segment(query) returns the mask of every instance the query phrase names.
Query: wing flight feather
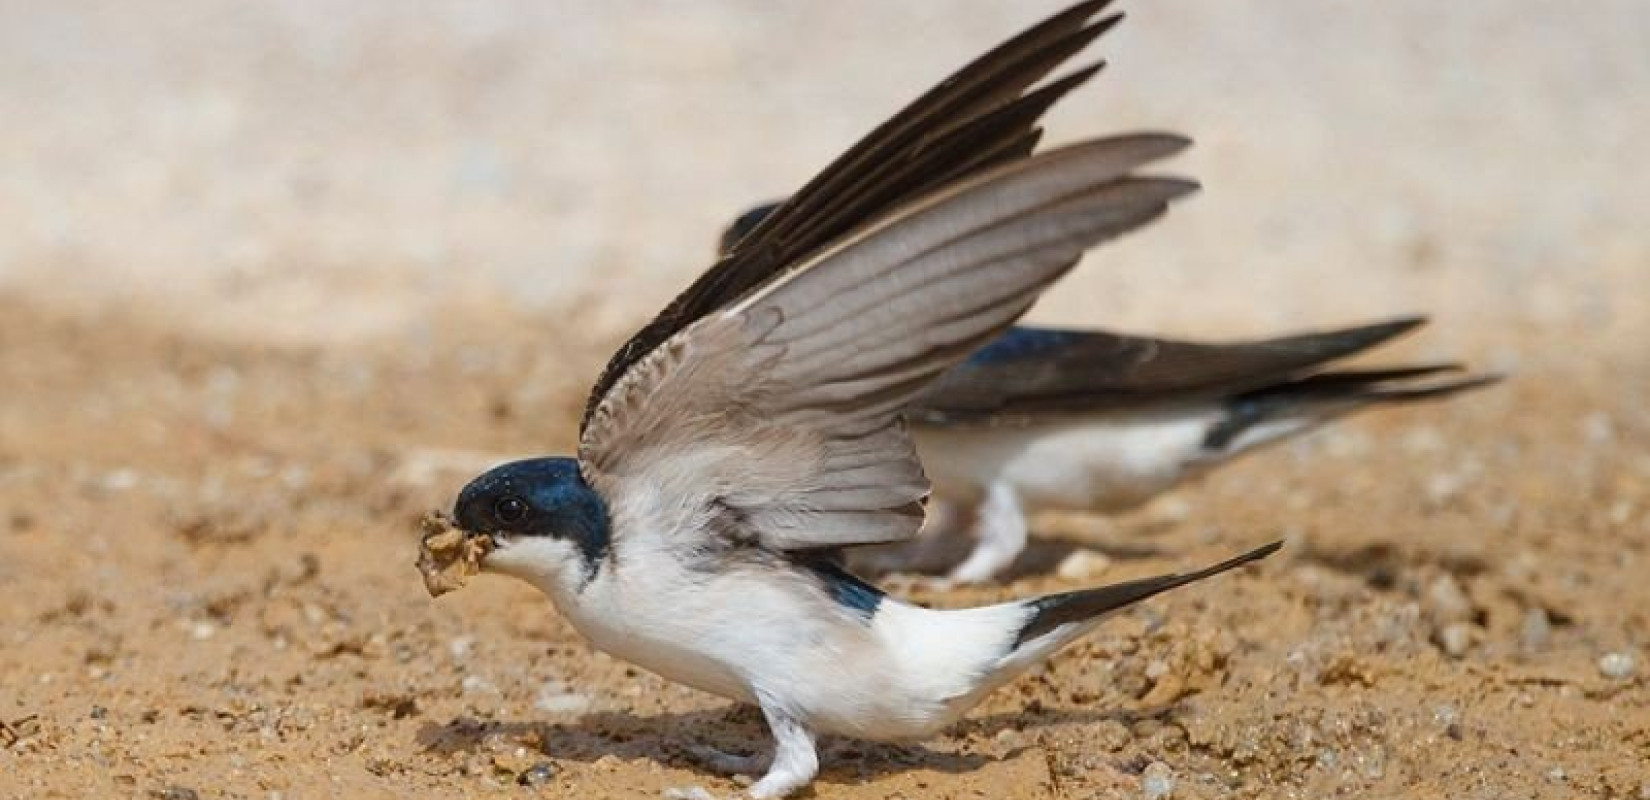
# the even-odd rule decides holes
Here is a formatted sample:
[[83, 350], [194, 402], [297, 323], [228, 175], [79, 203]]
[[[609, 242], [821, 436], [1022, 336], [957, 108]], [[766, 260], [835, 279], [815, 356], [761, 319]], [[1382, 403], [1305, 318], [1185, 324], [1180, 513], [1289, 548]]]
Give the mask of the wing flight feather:
[[613, 504], [615, 516], [640, 513], [678, 529], [718, 531], [771, 549], [796, 550], [899, 540], [917, 533], [928, 486], [901, 418], [905, 408], [933, 379], [1010, 326], [1049, 284], [1070, 269], [1086, 249], [1148, 223], [1196, 186], [1184, 180], [1137, 175], [1135, 170], [1187, 146], [1179, 136], [1147, 134], [1090, 141], [998, 166], [916, 200], [775, 276], [736, 303], [693, 322], [632, 366], [595, 407], [581, 439], [580, 457], [585, 479]]

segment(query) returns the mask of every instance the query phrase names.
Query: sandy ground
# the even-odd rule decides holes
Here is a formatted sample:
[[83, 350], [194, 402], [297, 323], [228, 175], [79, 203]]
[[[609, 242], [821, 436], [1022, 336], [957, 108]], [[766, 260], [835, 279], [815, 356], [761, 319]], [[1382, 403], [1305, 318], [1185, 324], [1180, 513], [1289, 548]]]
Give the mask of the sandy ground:
[[[538, 595], [498, 578], [431, 602], [412, 567], [417, 518], [495, 458], [568, 450], [584, 390], [614, 344], [702, 268], [717, 227], [743, 205], [783, 191], [902, 100], [1052, 4], [695, 3], [600, 11], [569, 4], [0, 3], [0, 545], [0, 798], [659, 797], [667, 787], [739, 788], [694, 768], [689, 743], [748, 749], [764, 736], [755, 716], [591, 653]], [[1091, 260], [1035, 312], [1041, 320], [1232, 337], [1426, 310], [1437, 322], [1387, 358], [1460, 358], [1513, 375], [1506, 385], [1450, 403], [1368, 415], [1249, 460], [1121, 520], [1046, 519], [1033, 567], [1081, 547], [1105, 554], [1104, 581], [1198, 563], [1280, 535], [1290, 546], [1261, 569], [1155, 600], [997, 694], [957, 730], [919, 747], [830, 743], [818, 798], [1132, 798], [1166, 768], [1176, 797], [1650, 797], [1650, 279], [1650, 186], [1632, 160], [1650, 133], [1650, 6], [1625, 0], [1576, 9], [1528, 0], [1487, 3], [1164, 0], [1130, 5], [1132, 19], [1099, 49], [1115, 66], [1053, 119], [1052, 140], [1140, 126], [1188, 131], [1200, 146], [1176, 166], [1208, 187], [1165, 222]], [[1070, 588], [1058, 575], [1030, 567], [1006, 586], [935, 593], [896, 577], [891, 587], [940, 606]], [[523, 789], [519, 776], [542, 762], [547, 780]]]

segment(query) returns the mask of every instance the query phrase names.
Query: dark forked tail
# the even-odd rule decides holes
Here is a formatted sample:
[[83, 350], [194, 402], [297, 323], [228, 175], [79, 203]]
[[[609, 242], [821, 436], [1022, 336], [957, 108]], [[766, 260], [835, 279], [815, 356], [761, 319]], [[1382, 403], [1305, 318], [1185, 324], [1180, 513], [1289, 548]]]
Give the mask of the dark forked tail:
[[1088, 621], [1169, 590], [1213, 576], [1262, 559], [1278, 551], [1283, 544], [1279, 540], [1210, 567], [1190, 573], [1165, 575], [1106, 586], [1051, 595], [1027, 602], [1034, 611], [1015, 638], [1014, 650], [1066, 624]]
[[[1378, 404], [1414, 402], [1444, 397], [1494, 384], [1502, 379], [1500, 375], [1481, 374], [1439, 379], [1443, 375], [1460, 371], [1460, 365], [1442, 364], [1399, 368], [1331, 371], [1277, 383], [1234, 396], [1226, 401], [1226, 416], [1210, 427], [1204, 438], [1203, 449], [1218, 453], [1228, 449], [1248, 432], [1267, 423], [1295, 420], [1313, 425], [1352, 411]], [[1281, 428], [1244, 445], [1240, 450], [1309, 427], [1302, 426]]]

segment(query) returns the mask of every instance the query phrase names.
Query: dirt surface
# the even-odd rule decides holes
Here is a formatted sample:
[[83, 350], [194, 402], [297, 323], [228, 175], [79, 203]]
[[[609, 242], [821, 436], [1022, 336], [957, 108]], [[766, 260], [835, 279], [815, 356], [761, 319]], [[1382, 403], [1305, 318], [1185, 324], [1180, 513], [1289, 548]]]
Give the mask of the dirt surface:
[[[758, 716], [596, 654], [530, 589], [493, 576], [432, 601], [414, 567], [422, 516], [496, 459], [569, 450], [584, 390], [615, 345], [702, 266], [720, 221], [795, 179], [944, 70], [1036, 15], [1025, 3], [975, 4], [966, 16], [875, 4], [714, 6], [669, 18], [510, 7], [403, 18], [376, 6], [334, 20], [324, 2], [275, 13], [179, 2], [170, 16], [80, 2], [0, 6], [0, 141], [16, 154], [0, 192], [0, 798], [661, 797], [669, 787], [740, 788], [695, 767], [689, 744], [746, 750], [765, 740]], [[1602, 2], [1586, 17], [1530, 2], [1346, 4], [1300, 0], [1235, 11], [1242, 4], [1166, 2], [1138, 9], [1105, 52], [1118, 65], [1087, 106], [1058, 117], [1054, 139], [1142, 124], [1192, 131], [1203, 144], [1184, 166], [1210, 189], [1145, 234], [1081, 269], [1038, 310], [1041, 320], [1238, 336], [1428, 310], [1439, 322], [1383, 359], [1458, 358], [1513, 374], [1507, 384], [1451, 402], [1369, 414], [1248, 460], [1122, 519], [1048, 518], [1026, 568], [1007, 586], [937, 592], [896, 577], [889, 588], [935, 605], [965, 605], [1075, 586], [1048, 566], [1080, 547], [1093, 580], [1111, 581], [1202, 563], [1281, 535], [1288, 547], [1261, 567], [1152, 600], [993, 696], [961, 726], [922, 746], [827, 742], [821, 799], [1152, 797], [1171, 780], [1173, 797], [1650, 798], [1650, 233], [1643, 177], [1617, 160], [1650, 126], [1644, 6]]]

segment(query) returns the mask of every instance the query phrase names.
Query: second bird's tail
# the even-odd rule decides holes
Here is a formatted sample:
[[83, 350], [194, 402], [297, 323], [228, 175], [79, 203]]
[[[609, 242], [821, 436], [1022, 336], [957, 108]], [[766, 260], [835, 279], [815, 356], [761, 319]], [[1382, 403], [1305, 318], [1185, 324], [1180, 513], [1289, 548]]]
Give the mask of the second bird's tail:
[[1460, 370], [1457, 365], [1430, 365], [1385, 369], [1329, 371], [1285, 381], [1237, 394], [1224, 402], [1224, 416], [1209, 427], [1201, 448], [1212, 460], [1221, 460], [1312, 428], [1346, 414], [1377, 405], [1397, 404], [1440, 398], [1494, 384], [1501, 376], [1480, 374], [1445, 379], [1440, 376]]

